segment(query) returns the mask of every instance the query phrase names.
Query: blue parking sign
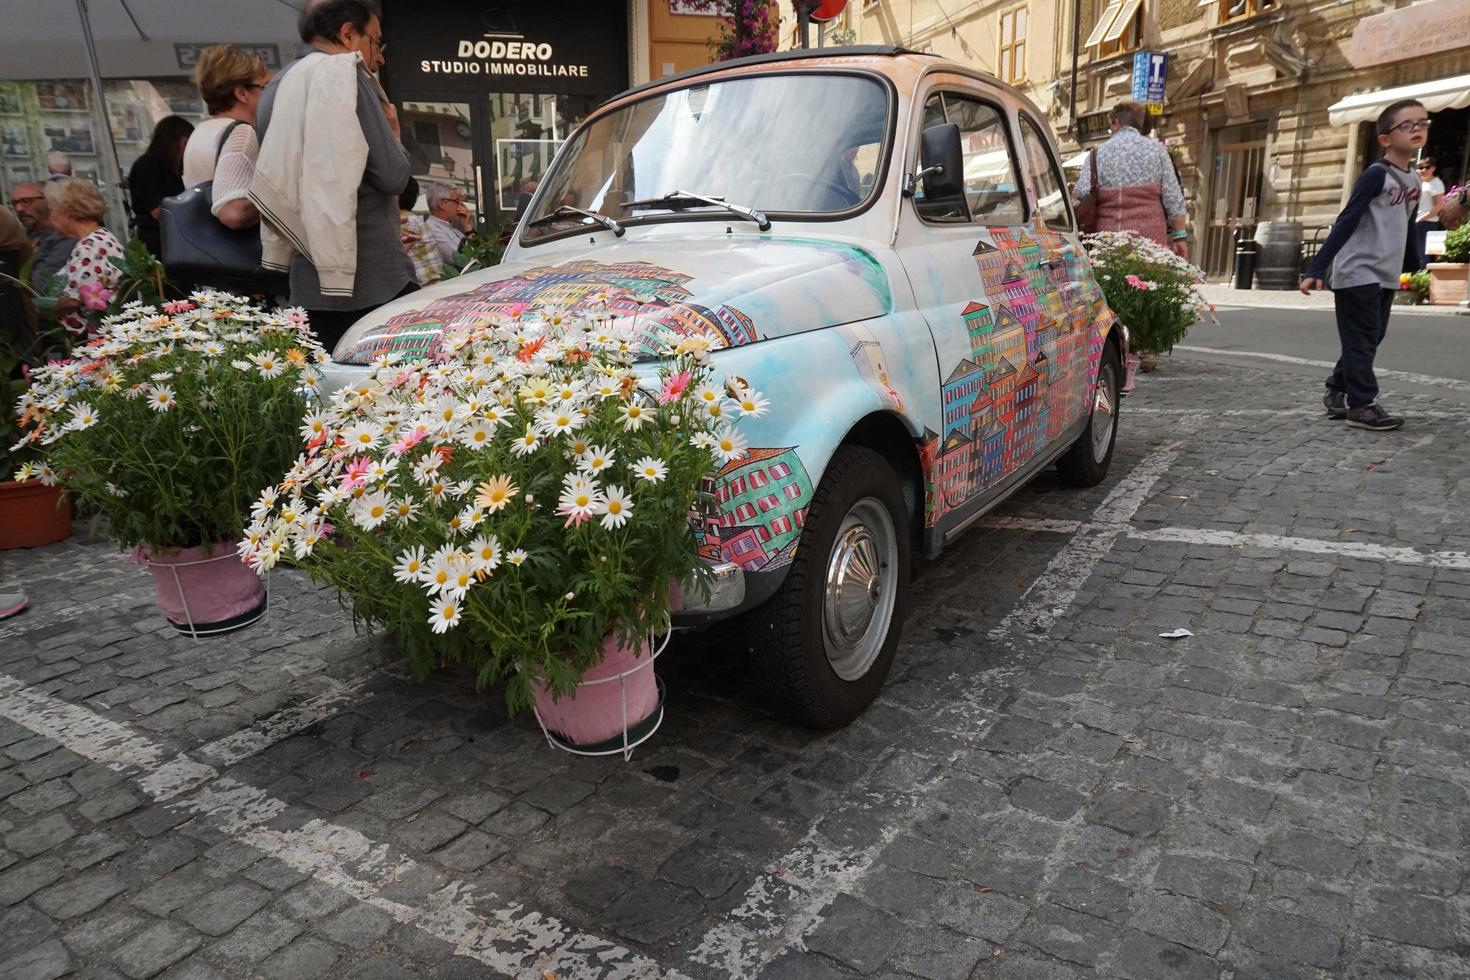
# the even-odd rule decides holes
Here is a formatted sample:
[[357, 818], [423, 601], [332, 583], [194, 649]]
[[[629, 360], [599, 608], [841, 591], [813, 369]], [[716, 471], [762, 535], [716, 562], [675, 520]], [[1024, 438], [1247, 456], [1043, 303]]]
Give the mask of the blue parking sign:
[[1132, 82], [1132, 98], [1149, 106], [1151, 112], [1162, 113], [1167, 75], [1168, 55], [1163, 52], [1141, 51], [1134, 55]]

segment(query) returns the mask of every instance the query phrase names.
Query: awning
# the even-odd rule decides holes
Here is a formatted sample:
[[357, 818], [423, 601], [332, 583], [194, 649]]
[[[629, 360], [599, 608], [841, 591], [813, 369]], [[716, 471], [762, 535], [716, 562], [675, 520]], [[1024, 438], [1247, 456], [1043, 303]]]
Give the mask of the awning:
[[1401, 100], [1410, 99], [1420, 101], [1429, 112], [1470, 106], [1470, 75], [1462, 75], [1434, 81], [1351, 95], [1328, 107], [1330, 123], [1335, 126], [1375, 120], [1385, 107]]

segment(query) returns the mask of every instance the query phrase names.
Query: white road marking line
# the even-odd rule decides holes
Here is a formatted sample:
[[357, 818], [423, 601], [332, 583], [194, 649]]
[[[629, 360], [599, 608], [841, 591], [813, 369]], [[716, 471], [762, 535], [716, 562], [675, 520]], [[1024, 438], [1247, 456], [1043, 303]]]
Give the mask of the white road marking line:
[[885, 848], [913, 823], [909, 820], [884, 827], [877, 841], [863, 850], [834, 847], [824, 841], [815, 827], [793, 850], [778, 860], [777, 867], [764, 871], [747, 891], [741, 905], [727, 913], [723, 921], [706, 932], [691, 958], [696, 962], [715, 968], [732, 977], [754, 977], [779, 954], [793, 947], [803, 947], [802, 937], [822, 919], [822, 912], [841, 892], [850, 892], [871, 867]]
[[[1269, 360], [1277, 362], [1324, 369], [1331, 372], [1336, 363], [1265, 352], [1238, 351], [1186, 345], [1176, 345], [1175, 350], [1187, 352]], [[1379, 378], [1414, 384], [1447, 388], [1470, 392], [1470, 381], [1374, 367], [1374, 373]]]
[[[1223, 529], [1196, 529], [1176, 527], [1153, 529], [1125, 527], [1123, 532], [1126, 537], [1150, 541], [1254, 548], [1346, 557], [1388, 563], [1447, 569], [1470, 569], [1470, 553], [1453, 551], [1420, 551], [1410, 548], [1349, 541], [1337, 541], [1258, 533], [1237, 532]], [[1040, 518], [1002, 517], [984, 525], [989, 527], [1065, 534], [1102, 526]]]
[[[1254, 409], [1206, 410], [1188, 408], [1150, 407], [1127, 405], [1128, 414], [1168, 416], [1197, 416], [1205, 418], [1234, 417], [1296, 417], [1327, 421], [1314, 396], [1313, 402], [1297, 408], [1279, 409], [1262, 408]], [[1425, 418], [1434, 419], [1464, 419], [1470, 414], [1464, 411], [1426, 410], [1411, 409], [1402, 413], [1410, 420]]]
[[194, 754], [223, 769], [262, 751], [340, 712], [361, 693], [365, 679], [346, 685], [337, 684], [297, 704], [281, 710], [247, 728], [199, 747]]
[[501, 973], [519, 977], [554, 970], [559, 975], [630, 979], [663, 977], [686, 979], [652, 960], [609, 941], [580, 933], [551, 917], [517, 904], [482, 912], [476, 909], [493, 899], [456, 880], [413, 906], [383, 897], [381, 891], [408, 875], [428, 870], [392, 847], [372, 840], [355, 830], [315, 819], [296, 829], [276, 829], [263, 826], [286, 811], [289, 805], [262, 790], [219, 775], [215, 769], [178, 754], [119, 723], [30, 688], [15, 678], [0, 674], [0, 715], [51, 739], [83, 757], [118, 771], [135, 771], [139, 785], [158, 802], [173, 800], [188, 789], [197, 791], [170, 804], [185, 809], [252, 847], [454, 945], [457, 954], [472, 958]]
[[[1106, 556], [1153, 488], [1178, 457], [1184, 443], [1176, 441], [1150, 454], [1119, 482], [1094, 512], [1090, 521], [1079, 524], [1074, 535], [1037, 578], [1032, 581], [1010, 612], [988, 635], [994, 641], [1017, 635], [1037, 636], [1046, 634], [1065, 613], [1099, 561]], [[1200, 418], [1185, 418], [1178, 427], [1191, 432], [1204, 421]]]
[[1148, 541], [1245, 547], [1347, 557], [1396, 564], [1415, 565], [1436, 568], [1470, 570], [1470, 554], [1452, 551], [1422, 552], [1409, 548], [1348, 541], [1336, 541], [1232, 531], [1179, 528], [1129, 530], [1128, 536]]

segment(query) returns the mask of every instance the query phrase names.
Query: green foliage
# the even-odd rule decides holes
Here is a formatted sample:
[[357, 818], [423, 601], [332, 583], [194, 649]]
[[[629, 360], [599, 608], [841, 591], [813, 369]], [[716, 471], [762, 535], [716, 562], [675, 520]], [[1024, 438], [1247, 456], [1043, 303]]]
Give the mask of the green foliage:
[[313, 360], [326, 358], [303, 324], [283, 315], [269, 314], [227, 294], [202, 293], [200, 306], [181, 300], [159, 308], [139, 304], [104, 322], [99, 338], [78, 350], [76, 358], [36, 369], [30, 390], [19, 400], [27, 445], [40, 448], [44, 462], [22, 466], [17, 476], [58, 484], [75, 493], [84, 509], [106, 519], [111, 535], [126, 548], [143, 542], [156, 547], [179, 548], [235, 539], [259, 487], [274, 481], [298, 454], [296, 430], [306, 404], [305, 389], [317, 380]]
[[499, 264], [506, 249], [500, 226], [496, 224], [486, 235], [468, 237], [463, 241], [460, 247], [446, 263], [443, 278], [452, 278]]
[[1184, 338], [1190, 328], [1204, 316], [1213, 317], [1213, 309], [1198, 290], [1205, 277], [1198, 268], [1148, 239], [1130, 232], [1105, 232], [1084, 237], [1084, 243], [1094, 266], [1096, 277], [1109, 306], [1128, 329], [1133, 352], [1167, 353]]
[[1421, 270], [1408, 275], [1408, 289], [1414, 293], [1417, 302], [1423, 302], [1427, 300], [1430, 290], [1431, 274], [1426, 270]]
[[1470, 263], [1470, 221], [1457, 229], [1446, 233], [1444, 253], [1439, 260], [1446, 263]]

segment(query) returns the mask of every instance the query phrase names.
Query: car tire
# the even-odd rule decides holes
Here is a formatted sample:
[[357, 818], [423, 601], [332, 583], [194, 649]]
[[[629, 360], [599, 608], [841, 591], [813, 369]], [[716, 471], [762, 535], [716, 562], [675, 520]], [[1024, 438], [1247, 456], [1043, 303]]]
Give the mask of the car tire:
[[1117, 346], [1110, 342], [1104, 346], [1087, 425], [1083, 432], [1057, 463], [1057, 471], [1062, 484], [1074, 487], [1090, 487], [1102, 483], [1108, 472], [1116, 443], [1118, 410], [1120, 402], [1121, 370]]
[[813, 496], [797, 551], [778, 593], [747, 616], [745, 627], [752, 671], [768, 700], [788, 719], [815, 729], [832, 730], [850, 723], [876, 698], [892, 665], [908, 600], [912, 534], [899, 478], [883, 455], [863, 447], [839, 447]]

